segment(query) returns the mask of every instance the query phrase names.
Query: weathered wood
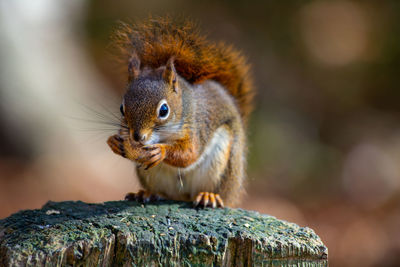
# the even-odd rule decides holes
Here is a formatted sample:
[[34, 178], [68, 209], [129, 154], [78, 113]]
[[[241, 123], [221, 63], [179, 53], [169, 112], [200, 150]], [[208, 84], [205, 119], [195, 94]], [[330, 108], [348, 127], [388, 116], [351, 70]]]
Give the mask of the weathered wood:
[[240, 209], [194, 209], [187, 203], [167, 201], [144, 205], [132, 202], [119, 201], [100, 204], [88, 204], [81, 202], [49, 202], [42, 209], [21, 211], [0, 221], [0, 266], [141, 266], [157, 265], [168, 266], [194, 266], [198, 265], [229, 266], [298, 266], [327, 266], [327, 249], [312, 229], [299, 227], [295, 224], [279, 220], [274, 217]]

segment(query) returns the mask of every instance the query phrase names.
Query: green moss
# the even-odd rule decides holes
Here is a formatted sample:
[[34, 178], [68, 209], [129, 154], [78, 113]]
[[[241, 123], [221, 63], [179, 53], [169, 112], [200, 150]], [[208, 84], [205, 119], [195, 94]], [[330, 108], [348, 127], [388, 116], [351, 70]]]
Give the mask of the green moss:
[[179, 263], [184, 266], [207, 265], [228, 265], [233, 263], [270, 264], [274, 265], [282, 262], [309, 263], [313, 266], [326, 265], [327, 250], [317, 235], [310, 228], [303, 228], [291, 223], [279, 220], [273, 217], [239, 209], [194, 209], [187, 203], [167, 201], [143, 205], [132, 202], [119, 201], [100, 204], [88, 204], [81, 202], [49, 202], [42, 209], [22, 211], [0, 221], [0, 255], [5, 265], [22, 264], [43, 266], [49, 263], [53, 266], [68, 264], [121, 265], [127, 263], [133, 265], [175, 265]]

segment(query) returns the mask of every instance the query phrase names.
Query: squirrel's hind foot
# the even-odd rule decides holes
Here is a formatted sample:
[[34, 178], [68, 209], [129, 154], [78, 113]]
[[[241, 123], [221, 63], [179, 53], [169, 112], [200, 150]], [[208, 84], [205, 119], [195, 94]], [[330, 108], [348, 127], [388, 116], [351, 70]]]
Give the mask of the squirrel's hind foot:
[[219, 194], [212, 193], [206, 192], [200, 192], [193, 203], [194, 207], [200, 207], [207, 208], [205, 207], [218, 208], [223, 208], [224, 206], [223, 200], [222, 199]]
[[143, 203], [147, 203], [153, 201], [159, 201], [164, 199], [164, 198], [156, 194], [153, 194], [148, 191], [144, 190], [140, 190], [136, 193], [132, 193], [132, 192], [126, 194], [125, 199], [125, 200], [130, 201], [137, 201]]

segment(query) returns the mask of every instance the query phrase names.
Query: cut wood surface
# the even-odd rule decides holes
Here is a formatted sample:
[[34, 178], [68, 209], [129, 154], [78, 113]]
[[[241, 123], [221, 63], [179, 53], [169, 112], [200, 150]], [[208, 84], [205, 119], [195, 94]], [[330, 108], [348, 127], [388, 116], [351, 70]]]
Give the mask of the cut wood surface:
[[167, 201], [144, 204], [134, 202], [118, 201], [99, 204], [90, 204], [79, 202], [48, 202], [42, 209], [21, 211], [7, 218], [0, 220], [0, 266], [173, 266], [327, 266], [327, 249], [313, 230], [266, 215], [240, 209], [193, 209], [190, 203]]

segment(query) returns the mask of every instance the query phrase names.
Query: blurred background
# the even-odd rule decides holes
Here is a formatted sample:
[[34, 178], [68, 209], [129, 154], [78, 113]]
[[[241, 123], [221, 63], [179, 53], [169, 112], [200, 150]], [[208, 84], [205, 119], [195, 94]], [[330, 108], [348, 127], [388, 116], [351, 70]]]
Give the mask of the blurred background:
[[313, 228], [329, 248], [329, 261], [332, 266], [398, 266], [400, 262], [400, 55], [400, 1], [295, 1], [189, 1], [179, 0], [163, 1], [149, 0], [145, 1], [17, 0], [0, 0], [0, 197], [0, 219], [22, 209], [40, 208], [46, 201], [77, 200], [96, 202], [122, 199], [126, 192], [140, 189], [132, 163], [113, 154], [104, 141], [117, 129], [104, 124], [119, 115], [119, 107], [126, 80], [113, 63], [110, 54], [110, 36], [118, 21], [130, 21], [154, 15], [183, 15], [195, 19], [212, 40], [223, 40], [242, 50], [252, 64], [258, 94], [249, 132], [250, 148], [247, 193], [239, 207], [258, 211]]

